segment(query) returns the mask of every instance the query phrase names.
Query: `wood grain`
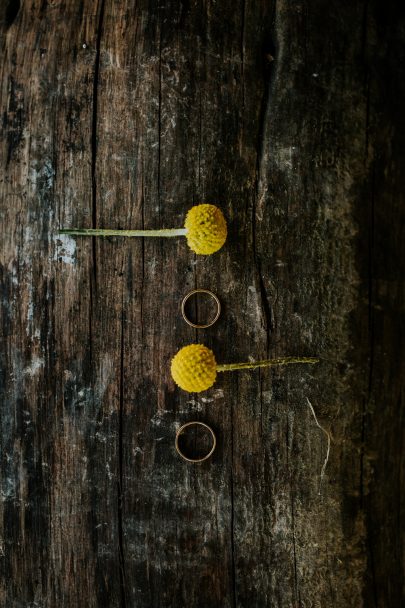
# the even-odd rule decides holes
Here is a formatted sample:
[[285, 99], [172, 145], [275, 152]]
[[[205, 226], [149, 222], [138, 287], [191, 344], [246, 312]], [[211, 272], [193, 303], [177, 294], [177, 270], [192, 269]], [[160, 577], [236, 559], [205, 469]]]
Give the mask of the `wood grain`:
[[[1, 352], [0, 365], [0, 606], [16, 608], [96, 607], [301, 608], [395, 608], [405, 602], [403, 548], [404, 422], [404, 183], [405, 175], [404, 62], [405, 12], [394, 0], [361, 2], [213, 1], [9, 0], [0, 7], [1, 80], [0, 189]], [[200, 202], [216, 203], [228, 217], [229, 237], [224, 249], [210, 257], [194, 256], [183, 239], [70, 238], [57, 230], [74, 227], [145, 228], [182, 227], [188, 208]], [[176, 389], [169, 375], [170, 359], [179, 347], [198, 340], [213, 349], [220, 363], [285, 356], [320, 356], [318, 367], [296, 366], [221, 374], [214, 388], [196, 396]], [[213, 458], [197, 467], [182, 462], [173, 448], [176, 428], [194, 418], [212, 425], [219, 442]], [[222, 301], [221, 320], [208, 330], [194, 330], [182, 321], [179, 304], [188, 290], [197, 287], [212, 289]], [[333, 434], [331, 455], [321, 487], [319, 477], [326, 451], [326, 438], [316, 425], [306, 401], [312, 402], [321, 424]]]

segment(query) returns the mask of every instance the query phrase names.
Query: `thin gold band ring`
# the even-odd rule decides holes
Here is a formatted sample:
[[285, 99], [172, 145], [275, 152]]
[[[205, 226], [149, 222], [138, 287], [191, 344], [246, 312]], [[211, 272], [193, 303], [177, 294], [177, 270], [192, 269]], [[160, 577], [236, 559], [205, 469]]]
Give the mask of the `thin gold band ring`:
[[[181, 426], [177, 431], [175, 441], [175, 447], [177, 452], [182, 458], [188, 462], [193, 463], [197, 463], [202, 462], [208, 459], [213, 453], [216, 447], [216, 437], [214, 432], [211, 427], [206, 424], [202, 422], [196, 421], [191, 421]], [[206, 455], [201, 458], [190, 458], [183, 453], [179, 447], [179, 438], [186, 428], [191, 426], [200, 426], [209, 431], [212, 437], [212, 447]]]
[[[183, 318], [189, 325], [195, 328], [200, 329], [204, 329], [209, 327], [213, 325], [218, 319], [220, 315], [221, 311], [221, 306], [220, 302], [218, 298], [214, 293], [209, 290], [205, 289], [194, 289], [187, 294], [183, 299], [181, 306], [181, 310]], [[185, 312], [185, 306], [189, 298], [193, 295], [198, 293], [203, 293], [207, 294], [213, 298], [216, 304], [217, 310], [214, 318], [209, 322], [205, 324], [196, 324], [191, 321], [187, 316]]]

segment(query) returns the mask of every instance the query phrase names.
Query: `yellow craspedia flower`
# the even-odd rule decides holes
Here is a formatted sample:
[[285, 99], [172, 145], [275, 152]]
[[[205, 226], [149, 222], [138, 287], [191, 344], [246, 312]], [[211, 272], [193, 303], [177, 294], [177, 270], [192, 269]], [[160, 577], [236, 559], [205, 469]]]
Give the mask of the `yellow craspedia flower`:
[[216, 252], [224, 245], [227, 235], [227, 228], [226, 221], [220, 209], [213, 205], [209, 204], [201, 204], [191, 208], [186, 215], [185, 226], [187, 230], [186, 236], [189, 247], [197, 254], [211, 254]]
[[217, 372], [217, 366], [214, 354], [209, 348], [199, 344], [191, 344], [181, 349], [173, 358], [171, 364], [171, 373], [174, 380], [179, 387], [188, 392], [200, 392], [208, 389], [215, 383]]

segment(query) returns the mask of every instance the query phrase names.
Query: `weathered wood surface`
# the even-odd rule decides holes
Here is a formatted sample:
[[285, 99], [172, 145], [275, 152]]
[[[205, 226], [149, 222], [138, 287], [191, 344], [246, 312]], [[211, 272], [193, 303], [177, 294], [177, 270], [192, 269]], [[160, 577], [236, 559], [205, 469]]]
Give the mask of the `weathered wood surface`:
[[[395, 608], [404, 602], [403, 460], [404, 204], [404, 9], [394, 0], [337, 1], [163, 1], [13, 0], [0, 7], [1, 67], [1, 398], [0, 605], [6, 607], [276, 607]], [[181, 227], [187, 208], [200, 201], [220, 204], [229, 221], [229, 239], [224, 249], [210, 258], [194, 257], [183, 240], [74, 239], [57, 236], [58, 228], [81, 227], [139, 228]], [[169, 359], [180, 346], [198, 339], [214, 349], [220, 362], [286, 355], [319, 355], [323, 362], [316, 368], [297, 367], [222, 375], [215, 388], [199, 396], [187, 395], [174, 387], [168, 372]], [[210, 423], [219, 435], [214, 459], [194, 468], [180, 461], [173, 448], [176, 428], [193, 417]], [[224, 303], [224, 313], [214, 328], [197, 334], [180, 319], [179, 306], [184, 294], [196, 285], [214, 290]], [[309, 397], [323, 425], [333, 433], [332, 452], [319, 496], [319, 476], [327, 444], [306, 405]]]

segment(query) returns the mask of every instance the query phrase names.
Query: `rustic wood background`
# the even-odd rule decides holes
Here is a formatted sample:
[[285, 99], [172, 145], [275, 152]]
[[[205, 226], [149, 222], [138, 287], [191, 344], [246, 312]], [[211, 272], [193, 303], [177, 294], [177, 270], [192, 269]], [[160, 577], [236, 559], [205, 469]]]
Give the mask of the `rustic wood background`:
[[[404, 374], [405, 8], [394, 0], [240, 0], [11, 0], [0, 7], [1, 81], [1, 397], [0, 606], [7, 608], [105, 607], [396, 608], [405, 602], [403, 557], [404, 429]], [[182, 227], [187, 208], [197, 202], [214, 202], [224, 210], [230, 226], [227, 245], [212, 257], [195, 257], [182, 239], [164, 240], [71, 238], [58, 235], [58, 228], [81, 227], [140, 228]], [[320, 355], [321, 365], [223, 374], [214, 388], [200, 395], [188, 395], [175, 387], [169, 375], [169, 360], [179, 347], [198, 339], [214, 349], [220, 363], [286, 355]], [[173, 448], [176, 427], [195, 418], [211, 424], [218, 434], [218, 448], [212, 460], [194, 468], [180, 461]], [[213, 328], [197, 333], [180, 319], [180, 300], [194, 285], [214, 290], [224, 303], [224, 314]], [[315, 425], [306, 398], [333, 435], [331, 456], [319, 495], [319, 476], [326, 450], [325, 436]]]

